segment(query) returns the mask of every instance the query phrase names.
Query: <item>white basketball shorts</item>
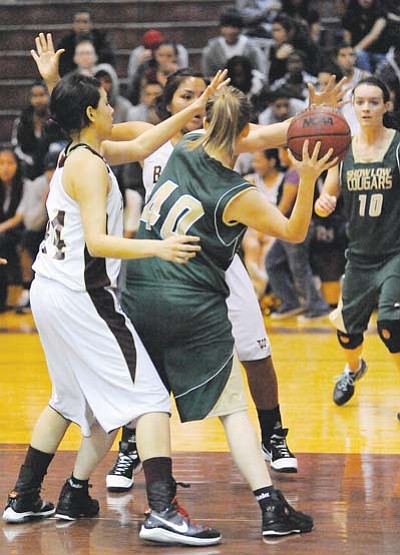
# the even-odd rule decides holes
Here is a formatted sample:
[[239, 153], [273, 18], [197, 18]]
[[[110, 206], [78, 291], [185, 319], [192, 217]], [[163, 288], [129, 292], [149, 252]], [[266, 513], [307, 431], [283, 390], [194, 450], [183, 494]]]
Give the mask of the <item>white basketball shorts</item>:
[[266, 333], [265, 326], [262, 314], [254, 289], [251, 279], [243, 263], [238, 255], [236, 255], [225, 274], [230, 293], [227, 299], [228, 315], [230, 321], [232, 325], [232, 331], [235, 342], [235, 347], [240, 361], [244, 362], [263, 359], [271, 355], [271, 348], [269, 339]]
[[84, 436], [90, 436], [90, 430], [95, 418], [105, 431], [109, 432], [129, 423], [133, 424], [140, 415], [153, 412], [170, 412], [169, 395], [132, 324], [122, 311], [114, 292], [108, 289], [99, 289], [89, 292], [74, 291], [56, 281], [37, 276], [31, 286], [31, 308], [45, 354], [52, 385], [52, 394], [49, 405], [66, 419], [79, 425]]

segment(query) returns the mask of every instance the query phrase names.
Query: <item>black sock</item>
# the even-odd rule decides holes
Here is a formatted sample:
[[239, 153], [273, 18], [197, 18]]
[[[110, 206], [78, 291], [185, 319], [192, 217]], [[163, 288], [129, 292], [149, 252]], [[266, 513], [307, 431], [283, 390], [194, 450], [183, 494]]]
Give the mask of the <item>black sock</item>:
[[135, 434], [136, 430], [135, 429], [131, 429], [125, 426], [122, 429], [121, 441], [126, 442], [134, 442], [136, 441]]
[[263, 511], [270, 502], [270, 500], [271, 494], [275, 492], [275, 489], [273, 485], [270, 486], [261, 488], [253, 491], [253, 493], [257, 500], [262, 511]]
[[88, 485], [88, 480], [80, 480], [76, 478], [75, 478], [73, 474], [71, 474], [71, 476], [69, 480], [70, 485], [74, 488], [78, 489], [82, 489], [86, 486]]
[[156, 457], [158, 458], [153, 458], [143, 461], [143, 468], [147, 485], [148, 484], [158, 481], [170, 481], [172, 478], [172, 459], [169, 457]]
[[29, 446], [26, 454], [24, 463], [21, 467], [15, 488], [17, 491], [28, 488], [30, 483], [32, 487], [40, 487], [49, 466], [55, 454], [48, 454]]
[[35, 448], [30, 445], [26, 454], [24, 465], [31, 468], [33, 472], [42, 478], [44, 477], [47, 471], [49, 465], [54, 457], [54, 453], [49, 454], [41, 451]]
[[143, 466], [146, 482], [146, 491], [150, 509], [160, 513], [169, 507], [176, 494], [176, 484], [172, 474], [172, 460], [168, 457], [158, 457], [144, 461]]
[[268, 410], [261, 409], [257, 409], [258, 417], [261, 429], [262, 442], [268, 446], [271, 438], [275, 431], [282, 428], [282, 422], [279, 403], [274, 409]]

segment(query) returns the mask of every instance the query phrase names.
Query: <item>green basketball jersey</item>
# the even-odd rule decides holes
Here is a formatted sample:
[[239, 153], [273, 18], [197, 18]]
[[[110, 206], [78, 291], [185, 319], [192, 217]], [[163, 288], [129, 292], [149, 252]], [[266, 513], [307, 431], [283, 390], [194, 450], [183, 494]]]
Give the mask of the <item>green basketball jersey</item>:
[[369, 163], [361, 163], [355, 162], [352, 148], [350, 148], [342, 164], [340, 174], [341, 187], [348, 223], [348, 234], [349, 238], [348, 257], [355, 262], [373, 262], [382, 260], [400, 251], [400, 194], [399, 149], [400, 135], [397, 131], [382, 161]]
[[155, 258], [129, 261], [127, 271], [127, 286], [131, 280], [135, 282], [152, 283], [169, 282], [172, 286], [197, 287], [220, 291], [227, 295], [228, 291], [225, 281], [225, 273], [241, 243], [246, 226], [233, 221], [229, 226], [223, 222], [223, 213], [225, 208], [232, 199], [253, 186], [247, 182], [238, 174], [207, 155], [202, 147], [191, 149], [187, 145], [203, 135], [197, 133], [190, 133], [176, 146], [163, 171], [143, 211], [137, 238], [148, 239], [164, 239], [173, 234], [200, 236], [201, 251], [184, 266]]

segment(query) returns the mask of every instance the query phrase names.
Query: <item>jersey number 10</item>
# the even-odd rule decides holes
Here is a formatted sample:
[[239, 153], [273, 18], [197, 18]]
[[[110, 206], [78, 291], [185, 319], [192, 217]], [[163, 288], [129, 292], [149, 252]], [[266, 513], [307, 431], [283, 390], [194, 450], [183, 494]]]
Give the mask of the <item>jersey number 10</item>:
[[[372, 194], [369, 200], [368, 211], [368, 216], [373, 217], [378, 217], [381, 215], [383, 203], [383, 193], [375, 193], [377, 194]], [[358, 198], [360, 203], [359, 210], [359, 214], [362, 218], [366, 215], [367, 207], [367, 202], [368, 198], [366, 194], [360, 194]]]

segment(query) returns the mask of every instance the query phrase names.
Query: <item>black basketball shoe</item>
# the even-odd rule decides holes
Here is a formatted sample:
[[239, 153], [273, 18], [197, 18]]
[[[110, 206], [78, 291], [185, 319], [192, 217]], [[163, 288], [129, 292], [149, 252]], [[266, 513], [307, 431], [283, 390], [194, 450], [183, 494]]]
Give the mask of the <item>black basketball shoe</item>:
[[335, 404], [339, 406], [343, 405], [351, 399], [354, 394], [355, 388], [355, 382], [362, 378], [367, 371], [367, 365], [364, 359], [360, 359], [360, 364], [359, 369], [355, 372], [350, 371], [347, 363], [343, 372], [339, 377], [334, 388], [333, 397]]
[[130, 489], [134, 483], [134, 474], [138, 473], [143, 468], [136, 448], [136, 442], [128, 441], [129, 442], [119, 441], [119, 451], [117, 459], [114, 465], [107, 475], [106, 478], [106, 486], [108, 491], [115, 492], [124, 492]]
[[87, 484], [83, 486], [72, 485], [69, 478], [65, 483], [61, 491], [55, 513], [55, 518], [66, 520], [75, 520], [81, 517], [94, 517], [98, 515], [99, 511], [99, 503], [89, 495], [88, 490], [91, 486]]
[[3, 520], [10, 523], [22, 523], [30, 520], [36, 517], [50, 517], [56, 512], [53, 504], [49, 502], [43, 501], [40, 495], [40, 488], [36, 487], [23, 491], [13, 491], [9, 494], [7, 503], [2, 516]]
[[310, 532], [313, 527], [313, 521], [312, 517], [294, 509], [286, 500], [283, 495], [279, 490], [275, 490], [271, 495], [262, 513], [262, 532], [263, 536], [281, 536], [296, 533], [301, 533]]
[[166, 509], [160, 512], [149, 510], [146, 514], [146, 518], [142, 524], [139, 533], [139, 537], [145, 540], [159, 543], [191, 545], [192, 546], [207, 546], [216, 544], [221, 541], [221, 533], [215, 529], [198, 524], [191, 521], [189, 515], [180, 507], [175, 498]]
[[264, 440], [262, 444], [262, 452], [265, 460], [270, 462], [270, 467], [279, 472], [290, 473], [296, 473], [298, 469], [298, 463], [295, 456], [288, 447], [286, 438], [288, 433], [288, 429], [283, 429], [275, 430], [274, 434], [272, 435], [268, 444]]

